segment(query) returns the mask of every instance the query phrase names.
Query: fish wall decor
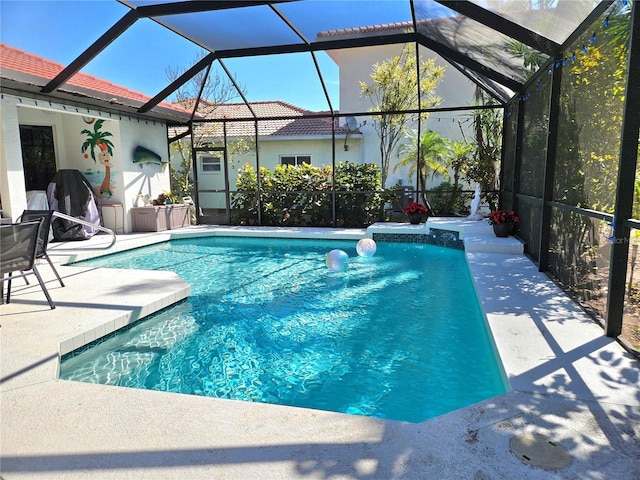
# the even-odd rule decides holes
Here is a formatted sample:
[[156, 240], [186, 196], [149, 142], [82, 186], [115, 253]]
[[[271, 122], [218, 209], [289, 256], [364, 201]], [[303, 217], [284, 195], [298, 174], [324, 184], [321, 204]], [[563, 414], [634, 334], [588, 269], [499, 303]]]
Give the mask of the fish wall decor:
[[152, 151], [144, 147], [137, 145], [133, 153], [133, 163], [138, 165], [142, 168], [143, 165], [151, 164], [152, 165], [157, 165], [161, 167], [161, 171], [164, 172], [165, 166], [170, 162], [166, 161], [163, 161], [159, 155]]

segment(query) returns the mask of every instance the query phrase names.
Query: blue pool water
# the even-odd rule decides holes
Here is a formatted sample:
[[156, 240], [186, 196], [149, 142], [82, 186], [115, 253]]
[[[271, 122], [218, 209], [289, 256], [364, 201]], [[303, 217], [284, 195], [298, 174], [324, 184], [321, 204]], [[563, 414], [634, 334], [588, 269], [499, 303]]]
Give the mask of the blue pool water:
[[[472, 283], [463, 251], [426, 244], [379, 242], [375, 257], [357, 257], [355, 241], [327, 241], [211, 237], [173, 241], [85, 262], [98, 267], [173, 270], [193, 286], [190, 298], [62, 359], [60, 377], [64, 379], [311, 408], [413, 422], [419, 422], [505, 392], [506, 382]], [[350, 259], [346, 272], [329, 271], [325, 262], [326, 253], [335, 248], [348, 252]]]

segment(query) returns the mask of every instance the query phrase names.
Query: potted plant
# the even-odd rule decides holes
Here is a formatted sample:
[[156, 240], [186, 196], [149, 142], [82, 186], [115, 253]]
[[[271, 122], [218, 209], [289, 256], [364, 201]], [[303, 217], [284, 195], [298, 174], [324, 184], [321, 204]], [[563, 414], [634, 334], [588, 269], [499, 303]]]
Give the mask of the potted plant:
[[152, 208], [138, 208], [132, 210], [133, 226], [134, 231], [138, 232], [143, 231], [161, 231], [189, 226], [191, 222], [189, 205], [184, 204], [181, 197], [169, 191], [164, 191], [151, 201]]
[[489, 213], [489, 224], [493, 226], [494, 233], [498, 237], [507, 237], [513, 233], [514, 229], [518, 226], [520, 221], [519, 218], [514, 211], [496, 210]]
[[157, 198], [152, 200], [152, 205], [156, 206], [163, 205], [166, 203], [168, 196], [165, 192], [159, 194]]
[[419, 224], [429, 216], [429, 209], [425, 206], [416, 202], [412, 202], [405, 206], [402, 212], [407, 215], [411, 224]]

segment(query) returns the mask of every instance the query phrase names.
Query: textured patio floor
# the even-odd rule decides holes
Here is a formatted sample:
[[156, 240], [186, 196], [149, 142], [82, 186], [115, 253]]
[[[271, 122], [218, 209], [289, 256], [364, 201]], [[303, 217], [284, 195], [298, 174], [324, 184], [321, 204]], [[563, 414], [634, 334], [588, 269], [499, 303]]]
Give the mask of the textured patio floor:
[[[40, 288], [15, 282], [11, 304], [0, 306], [1, 321], [0, 336], [0, 474], [3, 479], [388, 479], [639, 479], [640, 472], [640, 365], [558, 289], [522, 254], [491, 252], [492, 236], [480, 226], [462, 237], [483, 247], [468, 249], [467, 258], [512, 390], [508, 393], [419, 424], [388, 421], [306, 409], [80, 383], [57, 380], [58, 355], [189, 295], [189, 286], [171, 272], [119, 271], [60, 265], [59, 270], [67, 286], [61, 288], [46, 265], [40, 267], [57, 308], [50, 310]], [[365, 232], [357, 230], [295, 229], [291, 230], [194, 227], [168, 233], [118, 236], [117, 249], [158, 241], [173, 235], [227, 234], [240, 235], [323, 236], [358, 239]], [[509, 441], [521, 433], [541, 433], [570, 452], [571, 464], [562, 470], [550, 471], [528, 465], [510, 452]], [[88, 241], [50, 244], [50, 255], [59, 260], [92, 256], [95, 245], [108, 243], [108, 236], [97, 236]]]

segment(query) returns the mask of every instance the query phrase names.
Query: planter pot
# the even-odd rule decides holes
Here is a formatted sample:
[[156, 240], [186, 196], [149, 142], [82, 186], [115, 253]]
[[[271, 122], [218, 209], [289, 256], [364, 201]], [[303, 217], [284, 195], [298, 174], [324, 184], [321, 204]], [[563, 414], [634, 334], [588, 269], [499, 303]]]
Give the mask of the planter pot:
[[424, 215], [425, 214], [418, 213], [415, 213], [411, 214], [407, 214], [410, 224], [418, 224], [422, 223]]
[[495, 224], [494, 222], [493, 226], [492, 224], [495, 235], [498, 237], [507, 237], [511, 235], [513, 231], [514, 225], [513, 223], [507, 223]]
[[133, 227], [133, 232], [157, 232], [172, 229], [185, 227], [190, 225], [190, 216], [189, 205], [177, 204], [173, 205], [162, 205], [132, 208], [131, 211]]

